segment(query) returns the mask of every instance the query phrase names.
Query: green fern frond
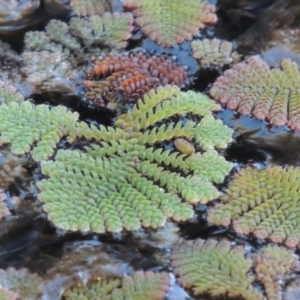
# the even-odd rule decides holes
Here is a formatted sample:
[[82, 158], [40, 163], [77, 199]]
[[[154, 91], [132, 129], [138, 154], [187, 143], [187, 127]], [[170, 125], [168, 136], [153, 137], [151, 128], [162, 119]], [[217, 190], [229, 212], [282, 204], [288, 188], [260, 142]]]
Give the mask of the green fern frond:
[[0, 106], [0, 116], [1, 120], [0, 127], [0, 131], [1, 135], [0, 140], [2, 144], [11, 143], [11, 151], [15, 154], [21, 154], [30, 152], [34, 160], [39, 161], [47, 158], [53, 154], [54, 149], [63, 136], [68, 136], [71, 132], [75, 131], [75, 125], [78, 119], [78, 114], [74, 113], [68, 112], [65, 107], [59, 106], [50, 109], [45, 105], [41, 105], [35, 106], [26, 101], [21, 103], [11, 102], [7, 105]]
[[[198, 101], [191, 100], [198, 114], [211, 116], [208, 120], [213, 133], [216, 126], [216, 137], [206, 138], [207, 148], [213, 148], [213, 144], [224, 148], [231, 139], [232, 130], [212, 118], [211, 110], [219, 108], [211, 100], [195, 93], [182, 93], [177, 87], [167, 86], [163, 88], [159, 88], [157, 92], [152, 91], [129, 112], [118, 119], [117, 128], [100, 126], [99, 130], [94, 126], [89, 127], [85, 123], [77, 122], [74, 127], [75, 132], [68, 133], [67, 140], [73, 140], [80, 137], [98, 142], [85, 147], [85, 152], [79, 151], [67, 151], [59, 150], [54, 161], [42, 162], [42, 171], [44, 175], [50, 177], [38, 183], [41, 192], [39, 196], [49, 217], [57, 227], [67, 230], [75, 231], [116, 232], [124, 228], [128, 230], [138, 229], [142, 226], [156, 228], [165, 224], [168, 217], [176, 221], [188, 220], [194, 214], [192, 205], [200, 203], [205, 204], [219, 196], [219, 192], [213, 184], [222, 182], [232, 167], [231, 163], [227, 162], [214, 150], [210, 150], [202, 154], [194, 150], [186, 154], [187, 140], [185, 147], [178, 147], [183, 153], [173, 150], [164, 150], [160, 144], [178, 137], [184, 137], [190, 140], [204, 139], [206, 132], [206, 119], [198, 126], [193, 121], [181, 122], [172, 122], [167, 125], [160, 125], [150, 128], [143, 132], [142, 127], [146, 128], [150, 126], [136, 126], [134, 114], [140, 122], [141, 110], [145, 117], [153, 116], [161, 112], [156, 105], [168, 109], [174, 106], [164, 106], [164, 101], [170, 102], [174, 101], [175, 115], [182, 114], [187, 107], [184, 103], [190, 96]], [[219, 131], [223, 132], [223, 141], [219, 135]], [[61, 198], [63, 202], [64, 209], [61, 209]], [[205, 126], [202, 133], [200, 127]], [[178, 138], [174, 143], [177, 147]], [[169, 112], [168, 117], [174, 115]]]
[[189, 121], [184, 125], [186, 126], [182, 126], [182, 122], [174, 123], [172, 121], [169, 125], [163, 124], [162, 125], [158, 127], [154, 127], [153, 129], [145, 131], [138, 136], [138, 143], [142, 145], [147, 144], [152, 145], [158, 142], [162, 142], [171, 140], [174, 138], [183, 137], [189, 139], [193, 139], [191, 138], [196, 137], [195, 132], [192, 128], [192, 126], [196, 126], [194, 122]]
[[125, 7], [132, 10], [135, 17], [135, 23], [140, 26], [143, 33], [147, 35], [153, 40], [165, 47], [181, 43], [185, 40], [190, 39], [199, 31], [199, 28], [203, 28], [208, 24], [212, 24], [216, 22], [217, 18], [214, 12], [216, 8], [212, 5], [208, 5], [205, 0], [190, 0], [186, 3], [179, 0], [127, 0], [123, 3]]
[[[182, 202], [180, 198], [175, 194], [166, 193], [150, 180], [142, 176], [131, 166], [132, 162], [130, 156], [117, 157], [112, 155], [110, 159], [99, 157], [95, 158], [79, 152], [58, 150], [55, 162], [50, 161], [42, 162], [43, 175], [50, 176], [37, 184], [41, 191], [39, 195], [40, 200], [45, 203], [44, 208], [48, 213], [50, 218], [57, 226], [66, 230], [73, 230], [102, 232], [106, 230], [114, 232], [122, 230], [122, 226], [129, 230], [137, 229], [141, 226], [157, 228], [165, 223], [166, 217], [171, 217], [177, 220], [186, 220], [193, 215], [192, 207], [187, 203]], [[61, 209], [61, 199], [65, 199], [63, 205], [69, 209]]]
[[211, 115], [205, 115], [194, 131], [195, 135], [195, 138], [197, 142], [203, 150], [212, 150], [215, 148], [222, 149], [226, 147], [232, 140], [231, 135], [232, 137], [232, 130], [224, 125], [221, 120], [217, 120]]
[[171, 263], [174, 269], [174, 272], [180, 285], [193, 289], [194, 294], [199, 295], [208, 294], [213, 297], [225, 296], [241, 298], [248, 300], [263, 300], [264, 298], [262, 294], [252, 286], [253, 276], [249, 276], [248, 273], [251, 267], [252, 263], [251, 259], [244, 259], [244, 250], [238, 247], [235, 248], [231, 247], [230, 242], [225, 240], [219, 242], [214, 240], [205, 241], [200, 239], [193, 241], [184, 241], [180, 242], [173, 248], [171, 256]]
[[277, 243], [283, 243], [289, 247], [299, 246], [300, 240], [300, 233], [299, 229], [300, 219], [299, 198], [297, 193], [298, 189], [298, 179], [300, 176], [300, 169], [292, 167], [285, 168], [279, 167], [270, 167], [263, 170], [247, 168], [240, 170], [228, 187], [226, 193], [221, 199], [223, 203], [218, 205], [209, 211], [208, 220], [212, 223], [225, 226], [232, 224], [235, 231], [244, 234], [248, 234], [252, 233], [259, 238], [268, 238]]
[[188, 114], [192, 114], [199, 117], [207, 115], [214, 111], [220, 110], [220, 106], [206, 96], [202, 94], [191, 91], [185, 92], [180, 92], [179, 87], [168, 85], [164, 87], [159, 87], [155, 90], [151, 90], [148, 95], [144, 96], [143, 100], [139, 100], [132, 110], [125, 115], [121, 115], [118, 119], [115, 124], [117, 127], [125, 129], [130, 128], [135, 131], [147, 128], [156, 124], [156, 123], [174, 116], [184, 116]]

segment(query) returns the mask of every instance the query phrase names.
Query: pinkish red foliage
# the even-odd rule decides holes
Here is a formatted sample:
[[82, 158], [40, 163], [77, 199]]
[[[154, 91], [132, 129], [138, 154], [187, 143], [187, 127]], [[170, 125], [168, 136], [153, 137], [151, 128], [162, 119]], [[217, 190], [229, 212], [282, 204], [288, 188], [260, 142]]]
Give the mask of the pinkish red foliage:
[[139, 52], [132, 52], [116, 56], [109, 54], [106, 58], [101, 61], [96, 61], [89, 75], [94, 79], [101, 79], [99, 80], [88, 80], [84, 81], [84, 86], [89, 89], [86, 94], [87, 99], [97, 105], [105, 106], [109, 101], [121, 98], [128, 101], [135, 100], [140, 98], [151, 89], [161, 85], [173, 84], [178, 86], [182, 86], [187, 82], [188, 74], [185, 68], [178, 65], [175, 60], [166, 56], [152, 56], [145, 52], [137, 51]]

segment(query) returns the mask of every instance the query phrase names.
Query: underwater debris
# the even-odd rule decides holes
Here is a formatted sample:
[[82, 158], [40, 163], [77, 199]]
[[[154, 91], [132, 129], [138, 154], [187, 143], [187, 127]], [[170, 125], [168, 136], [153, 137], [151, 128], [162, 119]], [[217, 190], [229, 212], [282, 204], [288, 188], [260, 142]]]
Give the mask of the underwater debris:
[[10, 39], [10, 38], [16, 34], [22, 33], [31, 28], [38, 27], [41, 25], [45, 24], [45, 22], [51, 18], [59, 18], [63, 16], [67, 13], [68, 9], [66, 2], [67, 1], [61, 0], [1, 0], [0, 13], [0, 35]]
[[[19, 56], [16, 51], [13, 50], [9, 44], [4, 42], [0, 40], [0, 56], [2, 65], [3, 65], [4, 61], [11, 61], [15, 62], [19, 60], [20, 59]], [[0, 77], [2, 75], [1, 73]]]
[[2, 293], [2, 288], [7, 289], [8, 291], [17, 293], [20, 298], [26, 300], [36, 299], [41, 293], [40, 286], [43, 282], [41, 278], [36, 274], [32, 274], [26, 269], [16, 269], [11, 267], [5, 270], [0, 269], [0, 290]]
[[299, 278], [296, 277], [295, 279], [290, 281], [285, 287], [283, 294], [283, 300], [298, 300], [300, 296]]
[[[6, 203], [5, 202], [5, 198], [4, 194], [0, 191], [0, 220], [8, 215], [10, 215], [10, 212], [8, 208]], [[1, 285], [0, 287], [1, 288]], [[1, 292], [1, 289], [0, 290]]]
[[1, 158], [0, 169], [0, 188], [7, 189], [8, 189], [14, 181], [18, 178], [23, 178], [26, 176], [27, 170], [22, 166], [28, 162], [29, 161], [25, 158], [19, 157], [12, 154], [8, 154], [5, 158]]
[[194, 295], [208, 295], [214, 297], [222, 296], [235, 297], [241, 297], [247, 300], [263, 300], [264, 298], [262, 294], [251, 285], [254, 280], [254, 276], [247, 275], [252, 265], [252, 259], [244, 259], [244, 251], [243, 247], [231, 247], [230, 242], [225, 240], [217, 241], [212, 239], [204, 240], [198, 239], [193, 241], [182, 241], [177, 243], [172, 250], [171, 257], [171, 264], [174, 268], [174, 272], [180, 285], [186, 288], [192, 288]]
[[120, 98], [127, 100], [136, 100], [140, 98], [151, 89], [163, 85], [172, 84], [182, 86], [187, 83], [188, 77], [188, 71], [183, 67], [179, 66], [173, 58], [162, 55], [158, 56], [152, 55], [144, 51], [137, 50], [117, 56], [117, 55], [108, 54], [106, 58], [101, 61], [96, 61], [90, 73], [92, 77], [104, 77], [104, 80], [94, 81], [87, 80], [83, 83], [88, 89], [86, 96], [87, 100], [96, 105], [106, 106], [109, 101], [115, 101]]
[[[197, 139], [197, 132], [201, 130], [201, 126], [189, 120], [184, 124], [180, 121], [160, 125], [161, 121], [190, 113], [196, 116], [211, 115], [211, 112], [220, 109], [219, 105], [204, 95], [191, 92], [181, 92], [177, 86], [168, 86], [151, 91], [133, 107], [132, 111], [119, 117], [115, 124], [116, 129], [112, 127], [89, 128], [85, 123], [78, 123], [78, 129], [88, 139], [94, 139], [100, 143], [85, 147], [85, 152], [77, 151], [58, 150], [54, 161], [42, 161], [42, 173], [48, 177], [37, 184], [40, 190], [39, 198], [43, 203], [44, 210], [48, 213], [48, 218], [58, 227], [70, 231], [117, 232], [123, 229], [134, 230], [142, 226], [156, 228], [164, 225], [168, 217], [178, 221], [187, 220], [193, 216], [193, 204], [206, 203], [218, 197], [219, 193], [212, 183], [222, 183], [232, 166], [214, 150], [209, 150], [201, 154], [201, 152], [188, 156], [159, 147], [159, 143], [170, 141], [175, 138]], [[217, 141], [218, 146], [226, 146], [231, 140], [232, 130], [224, 126], [222, 141]], [[206, 139], [208, 144], [214, 145], [211, 131]], [[211, 123], [212, 133], [214, 125], [220, 127], [219, 121], [215, 120], [215, 124]]]
[[202, 68], [217, 67], [222, 67], [226, 65], [240, 61], [240, 56], [237, 52], [233, 51], [233, 47], [232, 43], [214, 38], [215, 39], [209, 40], [210, 39], [196, 40], [192, 41], [191, 45], [193, 52], [193, 56], [198, 60]]
[[120, 254], [121, 258], [117, 258], [118, 254], [109, 245], [93, 240], [75, 241], [65, 243], [63, 247], [63, 254], [58, 263], [54, 265], [51, 269], [47, 271], [47, 280], [41, 288], [45, 299], [61, 299], [61, 296], [65, 290], [74, 286], [74, 284], [83, 284], [83, 285], [89, 281], [95, 281], [101, 278], [112, 278], [121, 277], [125, 274], [130, 274], [134, 271], [128, 264], [124, 262], [124, 258], [128, 253], [124, 253], [124, 251]]
[[70, 5], [73, 10], [77, 15], [85, 17], [87, 16], [96, 15], [102, 16], [105, 12], [110, 12], [112, 11], [111, 2], [110, 0], [70, 0]]
[[209, 92], [213, 98], [223, 104], [226, 104], [228, 108], [235, 110], [245, 115], [252, 113], [255, 117], [262, 120], [267, 119], [272, 125], [281, 126], [286, 124], [293, 130], [300, 130], [300, 102], [299, 100], [300, 76], [297, 64], [288, 59], [281, 60], [281, 69], [275, 68], [271, 69], [266, 63], [259, 58], [254, 56], [249, 58], [246, 62], [242, 62], [235, 65], [232, 69], [225, 71], [223, 76], [219, 77]]
[[135, 22], [141, 29], [144, 34], [154, 41], [166, 47], [181, 43], [186, 40], [190, 39], [199, 32], [199, 29], [203, 29], [208, 25], [214, 24], [217, 20], [217, 17], [215, 13], [215, 6], [207, 4], [206, 0], [190, 0], [187, 2], [183, 2], [179, 0], [126, 0], [124, 3], [124, 7], [132, 11], [135, 18]]
[[182, 138], [178, 138], [174, 140], [174, 145], [178, 151], [186, 155], [190, 155], [195, 154], [196, 151], [194, 147], [191, 143], [186, 140]]
[[3, 26], [12, 25], [12, 23], [21, 23], [20, 21], [27, 19], [39, 8], [40, 4], [40, 0], [13, 1], [5, 0], [4, 0], [1, 2], [0, 13], [0, 28]]
[[269, 245], [271, 246], [264, 247], [260, 252], [255, 255], [254, 263], [256, 276], [256, 279], [262, 283], [265, 289], [267, 299], [276, 300], [282, 300], [282, 286], [283, 282], [282, 280], [284, 275], [292, 273], [298, 265], [298, 258], [293, 252], [282, 247]]
[[150, 271], [145, 272], [143, 271], [137, 271], [131, 276], [125, 276], [122, 278], [101, 279], [94, 282], [88, 282], [86, 286], [74, 287], [66, 291], [63, 296], [67, 300], [83, 300], [91, 299], [91, 297], [97, 297], [97, 299], [117, 300], [118, 299], [132, 299], [155, 300], [164, 300], [170, 285], [170, 281], [168, 273], [163, 272], [159, 273], [155, 273]]
[[252, 233], [258, 238], [267, 238], [276, 243], [282, 243], [289, 247], [299, 247], [300, 237], [299, 225], [300, 223], [300, 215], [298, 189], [298, 179], [300, 175], [300, 169], [295, 167], [281, 167], [269, 167], [264, 170], [253, 169], [248, 167], [239, 171], [234, 177], [225, 193], [221, 198], [221, 203], [217, 205], [208, 212], [208, 221], [214, 224], [225, 226], [232, 224], [234, 230], [239, 233], [244, 234], [248, 234]]
[[12, 49], [10, 45], [0, 40], [0, 71], [1, 69], [0, 76], [0, 87], [1, 89], [4, 85], [8, 85], [10, 84], [14, 85], [21, 81], [21, 78], [19, 70], [20, 68], [20, 63], [21, 59], [19, 54]]

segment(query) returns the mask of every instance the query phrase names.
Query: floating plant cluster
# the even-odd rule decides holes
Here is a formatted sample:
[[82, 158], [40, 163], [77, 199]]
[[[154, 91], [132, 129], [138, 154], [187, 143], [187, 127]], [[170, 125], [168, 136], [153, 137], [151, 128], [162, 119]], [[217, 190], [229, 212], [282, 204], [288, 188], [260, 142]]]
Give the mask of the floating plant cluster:
[[[289, 58], [282, 59], [279, 67], [270, 66], [256, 55], [241, 62], [242, 56], [234, 48], [234, 43], [211, 37], [211, 31], [204, 29], [217, 23], [216, 7], [203, 0], [125, 0], [121, 2], [105, 0], [24, 0], [20, 6], [6, 0], [0, 6], [0, 35], [5, 31], [26, 29], [22, 51], [18, 52], [0, 40], [0, 267], [14, 252], [16, 247], [2, 242], [13, 224], [20, 224], [29, 209], [32, 220], [46, 223], [45, 236], [55, 232], [55, 239], [41, 237], [38, 228], [31, 229], [30, 236], [33, 245], [18, 243], [28, 262], [31, 248], [38, 263], [49, 264], [44, 272], [37, 272], [38, 268], [26, 269], [19, 263], [0, 270], [0, 299], [57, 299], [158, 300], [171, 299], [176, 285], [197, 299], [202, 299], [287, 300], [283, 292], [289, 281], [299, 270], [299, 255], [289, 248], [300, 248], [299, 168], [291, 166], [268, 166], [259, 169], [252, 166], [242, 166], [228, 160], [226, 149], [234, 140], [234, 131], [216, 116], [223, 106], [278, 126], [286, 125], [293, 131], [300, 130], [300, 78], [298, 65]], [[197, 227], [197, 234], [206, 235], [201, 231], [227, 228], [222, 237], [188, 240], [178, 236], [191, 224]], [[203, 93], [190, 90], [194, 78], [204, 70], [219, 73], [217, 79], [207, 85]], [[173, 55], [177, 48], [192, 60], [197, 69], [192, 73], [180, 56]], [[47, 252], [43, 258], [39, 250], [55, 247], [55, 258]], [[59, 103], [57, 93], [67, 97], [69, 102]], [[57, 235], [64, 243], [62, 255], [57, 243]], [[148, 43], [157, 44], [151, 51], [144, 49]], [[79, 237], [68, 249], [67, 242]], [[263, 244], [251, 246], [259, 238]], [[14, 196], [22, 204], [14, 205]], [[106, 112], [114, 114], [114, 118], [107, 117]], [[42, 11], [46, 18], [41, 22]], [[103, 115], [109, 122], [102, 120]], [[187, 294], [178, 297], [187, 298]]]
[[211, 39], [196, 40], [192, 41], [191, 46], [193, 51], [193, 55], [200, 63], [201, 67], [207, 68], [210, 67], [222, 67], [225, 65], [229, 65], [233, 63], [236, 63], [240, 60], [240, 56], [237, 52], [233, 50], [233, 45], [232, 43], [214, 38], [210, 40]]
[[292, 130], [300, 130], [300, 105], [299, 98], [300, 76], [297, 64], [289, 59], [283, 59], [281, 62], [281, 69], [277, 68], [270, 68], [267, 63], [256, 57], [251, 57], [246, 61], [235, 65], [232, 69], [225, 71], [223, 75], [218, 78], [209, 92], [211, 96], [222, 104], [226, 104], [228, 108], [236, 110], [242, 114], [252, 114], [257, 118], [263, 120], [267, 119], [272, 125], [281, 126], [287, 124]]
[[214, 24], [217, 20], [217, 17], [215, 13], [215, 6], [207, 4], [206, 0], [191, 0], [186, 3], [179, 0], [126, 0], [124, 3], [125, 8], [132, 10], [135, 19], [135, 23], [140, 27], [144, 34], [148, 36], [153, 40], [165, 47], [174, 45], [190, 39], [199, 32], [199, 28], [201, 29], [210, 24]]
[[298, 179], [300, 175], [300, 168], [290, 167], [285, 168], [277, 166], [278, 167], [269, 167], [264, 170], [246, 168], [239, 171], [230, 183], [225, 195], [221, 199], [222, 203], [217, 205], [209, 212], [208, 219], [212, 223], [220, 225], [227, 226], [232, 222], [233, 228], [237, 233], [248, 234], [252, 233], [259, 238], [268, 238], [277, 243], [282, 243], [289, 247], [295, 247], [299, 246], [300, 240], [300, 234], [299, 229], [300, 221], [298, 204], [299, 200], [298, 189], [299, 191]]
[[[180, 242], [173, 248], [171, 256], [171, 263], [178, 278], [178, 282], [185, 287], [192, 288], [195, 295], [200, 295], [207, 294], [214, 297], [217, 297], [225, 294], [233, 298], [240, 298], [248, 300], [282, 299], [281, 285], [284, 275], [291, 273], [298, 268], [299, 264], [297, 256], [291, 251], [278, 246], [267, 246], [262, 249], [251, 257], [245, 259], [245, 250], [243, 246], [233, 246], [229, 241], [225, 240], [218, 241], [210, 239], [206, 241], [199, 239], [193, 241], [186, 241]], [[266, 297], [257, 289], [252, 285], [256, 281], [262, 283], [266, 290]], [[254, 275], [249, 275], [250, 268], [254, 268]]]
[[119, 55], [109, 55], [102, 60], [95, 62], [91, 70], [91, 76], [95, 79], [99, 78], [99, 80], [86, 80], [82, 83], [88, 88], [86, 95], [87, 100], [91, 102], [95, 105], [106, 106], [109, 102], [110, 106], [119, 99], [126, 100], [136, 100], [140, 98], [151, 89], [169, 84], [173, 84], [181, 87], [188, 82], [188, 71], [183, 67], [178, 65], [174, 59], [163, 55], [157, 56], [140, 51], [135, 51]]
[[110, 12], [112, 9], [110, 0], [70, 0], [70, 5], [72, 9], [77, 15], [81, 16], [102, 15], [106, 13], [104, 12]]
[[[86, 137], [95, 139], [101, 143], [85, 147], [86, 152], [78, 151], [59, 150], [54, 161], [45, 161], [41, 163], [42, 171], [49, 179], [44, 179], [37, 184], [41, 192], [39, 196], [49, 217], [59, 228], [75, 231], [91, 231], [100, 233], [105, 231], [118, 232], [125, 228], [129, 230], [136, 230], [141, 226], [156, 228], [164, 225], [167, 217], [179, 221], [187, 220], [194, 215], [192, 205], [199, 203], [206, 203], [218, 197], [219, 193], [212, 183], [221, 183], [233, 166], [222, 158], [213, 148], [225, 148], [231, 140], [232, 130], [213, 118], [210, 112], [218, 110], [219, 106], [206, 96], [192, 92], [180, 92], [179, 88], [169, 85], [156, 91], [152, 90], [133, 107], [132, 111], [118, 117], [114, 127], [88, 129], [86, 123], [78, 123], [78, 130]], [[205, 152], [187, 153], [186, 146], [182, 146], [182, 152], [166, 150], [159, 145], [179, 138], [193, 141]], [[173, 119], [179, 115], [184, 116], [188, 114], [204, 118], [198, 124], [191, 121], [184, 122]], [[168, 125], [163, 123], [172, 118]], [[210, 130], [206, 130], [208, 121]], [[61, 210], [62, 205], [66, 208]]]

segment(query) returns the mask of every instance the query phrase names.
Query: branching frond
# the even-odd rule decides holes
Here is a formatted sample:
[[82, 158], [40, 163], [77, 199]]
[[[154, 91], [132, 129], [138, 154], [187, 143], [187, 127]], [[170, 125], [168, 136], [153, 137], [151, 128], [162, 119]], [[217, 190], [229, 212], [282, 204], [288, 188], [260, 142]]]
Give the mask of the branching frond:
[[195, 295], [208, 294], [213, 297], [223, 296], [236, 297], [241, 297], [247, 300], [263, 300], [264, 298], [260, 292], [252, 287], [252, 283], [255, 277], [247, 275], [252, 264], [251, 259], [245, 259], [243, 249], [239, 248], [231, 248], [230, 242], [225, 240], [219, 242], [212, 240], [205, 241], [200, 239], [193, 241], [184, 241], [180, 242], [173, 248], [171, 256], [171, 263], [174, 268], [174, 274], [178, 277], [178, 281], [183, 287], [192, 288]]
[[124, 4], [125, 7], [132, 10], [135, 17], [135, 23], [140, 27], [144, 34], [150, 37], [151, 39], [164, 46], [170, 46], [181, 43], [185, 40], [191, 39], [193, 35], [197, 34], [199, 30], [205, 27], [206, 25], [215, 23], [217, 19], [215, 12], [215, 7], [212, 5], [208, 5], [205, 0], [191, 0], [187, 2], [183, 2], [179, 0], [126, 0]]
[[[213, 184], [222, 182], [233, 166], [214, 150], [214, 146], [225, 147], [231, 140], [232, 130], [212, 118], [211, 111], [218, 109], [219, 105], [203, 95], [189, 92], [184, 94], [177, 87], [167, 86], [149, 94], [141, 100], [126, 114], [121, 116], [116, 122], [116, 128], [102, 126], [98, 129], [81, 122], [76, 122], [74, 137], [82, 137], [99, 142], [85, 147], [86, 152], [59, 150], [54, 161], [42, 161], [42, 172], [47, 177], [37, 184], [41, 192], [38, 197], [44, 204], [44, 209], [48, 214], [49, 219], [59, 228], [72, 231], [117, 232], [123, 229], [134, 230], [142, 226], [156, 228], [165, 224], [167, 217], [179, 222], [193, 217], [193, 205], [200, 203], [204, 204], [218, 197], [220, 193]], [[191, 112], [199, 117], [206, 115], [208, 119], [204, 117], [198, 126], [193, 121], [181, 122], [171, 122], [167, 125], [158, 125], [170, 118], [176, 118]], [[178, 141], [178, 138], [195, 139], [209, 151], [203, 152], [187, 151], [187, 147], [194, 147], [187, 141]], [[177, 138], [174, 143], [182, 153], [175, 150], [164, 150], [160, 143], [171, 142], [173, 138]], [[211, 126], [210, 133], [205, 127]], [[179, 144], [185, 143], [182, 148]]]
[[222, 203], [209, 210], [208, 221], [218, 225], [228, 226], [232, 223], [234, 231], [244, 234], [248, 234], [252, 233], [259, 238], [268, 238], [277, 243], [283, 243], [289, 247], [299, 246], [300, 240], [300, 214], [298, 190], [298, 181], [300, 177], [300, 169], [292, 167], [283, 168], [281, 167], [269, 167], [264, 170], [246, 168], [241, 170], [230, 183], [225, 195], [221, 199]]

